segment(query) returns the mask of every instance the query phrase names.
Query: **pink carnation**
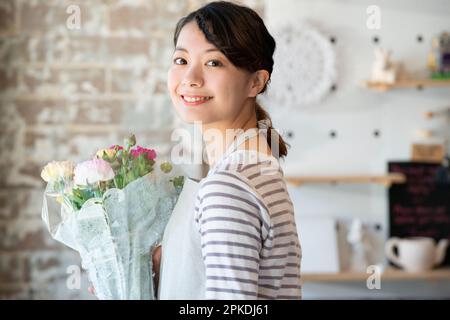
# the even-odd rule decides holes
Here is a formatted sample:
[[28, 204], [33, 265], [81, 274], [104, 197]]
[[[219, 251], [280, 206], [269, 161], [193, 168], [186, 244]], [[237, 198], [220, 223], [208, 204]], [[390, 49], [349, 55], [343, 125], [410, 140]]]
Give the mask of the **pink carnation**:
[[132, 156], [137, 157], [142, 154], [146, 154], [148, 159], [153, 160], [156, 158], [156, 151], [152, 149], [143, 148], [143, 147], [138, 146], [131, 150], [131, 152]]
[[115, 175], [109, 163], [101, 159], [96, 158], [96, 159], [85, 161], [77, 165], [74, 170], [74, 183], [77, 185], [83, 185], [92, 184], [96, 183], [100, 181], [107, 181], [113, 179]]

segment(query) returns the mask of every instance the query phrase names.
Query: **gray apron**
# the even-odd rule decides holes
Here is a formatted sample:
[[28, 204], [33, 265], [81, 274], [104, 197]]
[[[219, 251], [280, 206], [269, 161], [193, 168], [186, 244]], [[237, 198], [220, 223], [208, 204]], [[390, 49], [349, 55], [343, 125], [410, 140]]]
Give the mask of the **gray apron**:
[[[199, 182], [187, 178], [185, 182], [181, 193], [167, 225], [163, 236], [161, 257], [160, 274], [160, 279], [158, 289], [158, 299], [163, 300], [200, 300], [205, 299], [205, 291], [206, 273], [201, 250], [201, 239], [195, 219], [194, 203], [199, 189]], [[239, 135], [215, 166], [238, 148], [244, 141], [258, 135], [258, 129], [251, 130], [251, 129]], [[209, 173], [213, 172], [212, 168]]]

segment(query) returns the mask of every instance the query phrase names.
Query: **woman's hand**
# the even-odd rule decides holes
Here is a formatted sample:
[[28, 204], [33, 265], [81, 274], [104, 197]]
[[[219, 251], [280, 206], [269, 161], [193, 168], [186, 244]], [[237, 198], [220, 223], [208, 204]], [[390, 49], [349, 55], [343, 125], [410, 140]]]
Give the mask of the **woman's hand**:
[[162, 247], [163, 246], [159, 245], [153, 249], [152, 255], [153, 273], [155, 274], [153, 279], [154, 283], [155, 293], [156, 294], [158, 290], [159, 276], [160, 271], [161, 253]]

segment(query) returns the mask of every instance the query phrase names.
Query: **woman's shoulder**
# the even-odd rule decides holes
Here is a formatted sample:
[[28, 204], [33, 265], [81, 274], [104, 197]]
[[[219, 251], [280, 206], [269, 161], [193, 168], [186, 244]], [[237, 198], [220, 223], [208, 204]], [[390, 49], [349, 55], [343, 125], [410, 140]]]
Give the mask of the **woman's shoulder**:
[[207, 176], [200, 181], [200, 185], [199, 192], [200, 195], [213, 192], [225, 193], [233, 195], [239, 195], [243, 193], [254, 193], [248, 180], [239, 172], [237, 164], [230, 163], [217, 166], [214, 170], [209, 172]]
[[259, 184], [275, 179], [283, 180], [284, 175], [279, 160], [273, 156], [269, 155], [253, 150], [238, 150], [233, 155], [234, 157], [224, 169], [232, 172], [236, 175], [245, 180], [248, 185], [257, 191]]
[[264, 155], [254, 151], [244, 150], [238, 150], [234, 152], [217, 166], [201, 181], [200, 186], [199, 196], [209, 193], [222, 194], [247, 198], [258, 204], [262, 207], [266, 207], [263, 196], [260, 191], [260, 187], [267, 183], [273, 182], [284, 183], [282, 170], [278, 161], [275, 157]]
[[209, 173], [208, 176], [201, 180], [196, 203], [198, 219], [207, 219], [215, 217], [231, 217], [242, 220], [255, 219], [259, 220], [264, 226], [265, 234], [269, 231], [270, 221], [269, 209], [264, 199], [247, 178], [239, 172], [235, 166], [226, 166]]

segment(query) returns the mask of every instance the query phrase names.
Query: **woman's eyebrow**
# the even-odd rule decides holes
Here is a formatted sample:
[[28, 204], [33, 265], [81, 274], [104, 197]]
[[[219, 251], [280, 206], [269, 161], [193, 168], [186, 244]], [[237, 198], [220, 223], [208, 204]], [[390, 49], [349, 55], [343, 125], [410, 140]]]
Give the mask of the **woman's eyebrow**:
[[[176, 46], [175, 51], [183, 51], [187, 53], [188, 53], [188, 50], [182, 47], [177, 47]], [[204, 51], [205, 52], [220, 51], [216, 48], [211, 48]]]

